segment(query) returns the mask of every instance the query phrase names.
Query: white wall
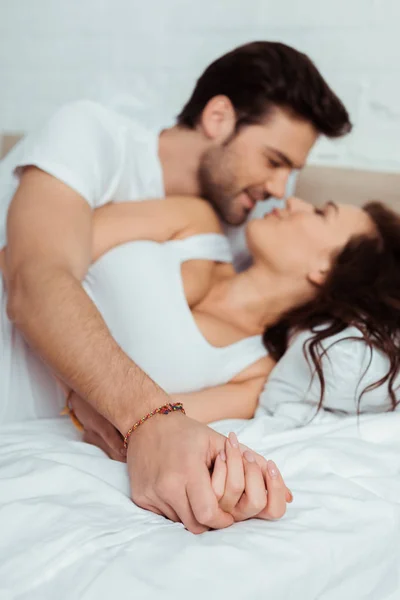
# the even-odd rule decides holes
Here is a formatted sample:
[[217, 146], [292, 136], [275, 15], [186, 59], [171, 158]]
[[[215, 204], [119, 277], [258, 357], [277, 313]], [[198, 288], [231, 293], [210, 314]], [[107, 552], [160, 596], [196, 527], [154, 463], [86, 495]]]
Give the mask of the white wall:
[[188, 96], [198, 75], [210, 61], [236, 45], [255, 39], [280, 40], [308, 53], [349, 108], [355, 127], [354, 134], [339, 143], [323, 142], [313, 151], [312, 162], [391, 170], [400, 170], [400, 0], [66, 0], [0, 0], [0, 131], [26, 131], [34, 127], [54, 109], [65, 101], [86, 96], [107, 101], [115, 93], [117, 104], [128, 110], [141, 111], [145, 119], [151, 113], [159, 113], [167, 125]]

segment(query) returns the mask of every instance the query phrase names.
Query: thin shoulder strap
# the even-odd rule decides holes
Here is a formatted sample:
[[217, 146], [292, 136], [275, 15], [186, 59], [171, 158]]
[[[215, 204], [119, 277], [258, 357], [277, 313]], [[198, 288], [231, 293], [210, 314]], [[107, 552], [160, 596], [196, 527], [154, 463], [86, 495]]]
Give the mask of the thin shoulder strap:
[[233, 260], [232, 252], [227, 237], [222, 234], [209, 233], [207, 234], [200, 234], [180, 240], [172, 240], [166, 243], [169, 245], [173, 245], [179, 256], [181, 262], [197, 259], [211, 260], [221, 262], [231, 263]]

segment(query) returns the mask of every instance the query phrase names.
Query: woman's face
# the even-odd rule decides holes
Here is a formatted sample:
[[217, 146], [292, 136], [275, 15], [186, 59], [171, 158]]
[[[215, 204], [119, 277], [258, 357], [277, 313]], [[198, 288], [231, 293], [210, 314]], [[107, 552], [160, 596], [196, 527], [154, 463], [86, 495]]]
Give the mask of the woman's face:
[[246, 233], [248, 246], [255, 262], [262, 263], [277, 275], [296, 278], [304, 278], [314, 284], [323, 283], [335, 257], [344, 247], [352, 237], [360, 235], [373, 235], [375, 231], [373, 222], [364, 210], [352, 205], [328, 203], [320, 209], [298, 198], [289, 198], [284, 209], [275, 209], [263, 218], [250, 221], [247, 226]]

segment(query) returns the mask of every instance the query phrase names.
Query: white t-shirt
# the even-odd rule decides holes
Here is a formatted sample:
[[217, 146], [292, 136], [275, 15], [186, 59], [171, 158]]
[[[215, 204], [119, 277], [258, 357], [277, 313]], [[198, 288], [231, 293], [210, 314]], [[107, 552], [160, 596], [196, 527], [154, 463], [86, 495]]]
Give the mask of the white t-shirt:
[[33, 165], [51, 174], [79, 193], [93, 208], [112, 201], [138, 200], [163, 197], [164, 193], [161, 167], [158, 157], [158, 132], [146, 130], [134, 121], [91, 101], [79, 101], [64, 106], [54, 114], [40, 130], [29, 135], [18, 144], [2, 163], [0, 168], [1, 212], [1, 226], [0, 241], [5, 242], [5, 219], [8, 207], [18, 183], [19, 166]]

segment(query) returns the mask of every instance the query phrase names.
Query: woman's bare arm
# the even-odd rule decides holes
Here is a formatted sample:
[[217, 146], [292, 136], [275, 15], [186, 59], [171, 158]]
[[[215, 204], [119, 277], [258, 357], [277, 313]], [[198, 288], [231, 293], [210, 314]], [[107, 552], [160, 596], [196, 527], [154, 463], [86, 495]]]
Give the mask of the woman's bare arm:
[[248, 419], [253, 418], [259, 395], [262, 390], [266, 380], [264, 377], [240, 383], [230, 383], [223, 385], [209, 388], [196, 392], [170, 395], [174, 402], [182, 402], [188, 416], [200, 422], [207, 423], [227, 418]]
[[259, 396], [263, 389], [269, 375], [276, 363], [271, 357], [267, 356], [241, 373], [233, 380], [226, 384], [209, 388], [195, 392], [170, 395], [175, 402], [182, 402], [189, 417], [204, 423], [208, 423], [222, 419], [232, 418], [249, 419], [253, 417], [258, 403]]
[[[220, 232], [221, 228], [219, 220], [216, 214], [209, 204], [204, 199], [193, 197], [172, 197], [164, 199], [135, 202], [109, 203], [94, 210], [93, 214], [92, 247], [92, 262], [96, 261], [99, 257], [114, 247], [131, 241], [144, 240], [150, 240], [162, 242], [172, 239], [182, 238], [199, 233]], [[6, 277], [5, 247], [0, 252], [0, 272]]]
[[[172, 197], [164, 199], [134, 202], [109, 203], [94, 210], [93, 214], [92, 249], [92, 263], [113, 247], [135, 240], [152, 240], [160, 242], [201, 233], [222, 231], [217, 215], [208, 203], [204, 199], [193, 197]], [[0, 272], [6, 274], [5, 247], [0, 252]]]
[[220, 232], [221, 228], [218, 217], [210, 205], [204, 200], [194, 197], [170, 197], [165, 199], [136, 202], [110, 203], [94, 210], [92, 258], [93, 262], [113, 247], [132, 241], [141, 240], [151, 240], [159, 242], [163, 242], [173, 239], [182, 238], [199, 233]]

